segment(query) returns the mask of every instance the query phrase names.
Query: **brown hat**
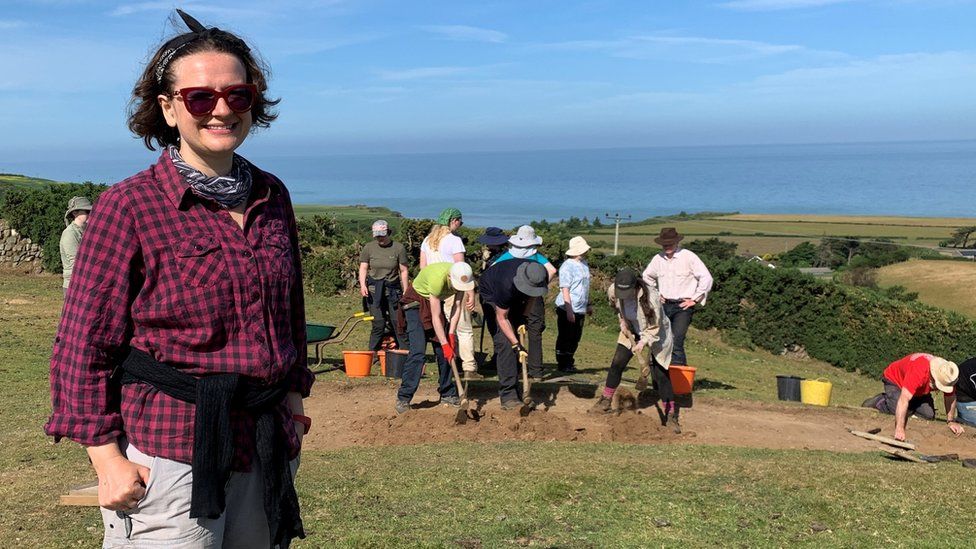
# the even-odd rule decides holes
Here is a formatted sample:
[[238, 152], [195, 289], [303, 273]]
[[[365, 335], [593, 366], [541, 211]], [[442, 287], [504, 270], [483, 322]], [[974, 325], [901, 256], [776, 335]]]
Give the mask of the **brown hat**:
[[681, 241], [684, 237], [677, 232], [676, 228], [672, 227], [666, 227], [661, 229], [659, 236], [653, 240], [658, 244], [664, 246], [676, 244]]

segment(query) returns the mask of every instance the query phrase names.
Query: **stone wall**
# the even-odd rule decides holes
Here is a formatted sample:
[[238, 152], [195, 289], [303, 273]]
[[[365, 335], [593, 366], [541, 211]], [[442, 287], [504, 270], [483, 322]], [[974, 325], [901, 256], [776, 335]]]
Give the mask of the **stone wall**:
[[38, 274], [42, 272], [42, 250], [39, 246], [10, 227], [4, 220], [0, 219], [0, 268], [27, 273]]

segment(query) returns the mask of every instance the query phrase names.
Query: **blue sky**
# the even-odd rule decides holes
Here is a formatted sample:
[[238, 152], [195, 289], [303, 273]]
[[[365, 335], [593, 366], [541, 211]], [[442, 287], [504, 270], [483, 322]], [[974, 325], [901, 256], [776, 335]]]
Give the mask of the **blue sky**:
[[272, 94], [282, 98], [279, 120], [247, 145], [269, 153], [367, 153], [554, 148], [965, 139], [976, 137], [976, 2], [961, 0], [789, 0], [640, 1], [600, 0], [431, 1], [423, 2], [368, 0], [188, 1], [4, 0], [0, 21], [0, 155], [36, 158], [54, 154], [61, 158], [99, 153], [125, 154], [141, 147], [125, 129], [125, 108], [133, 82], [150, 52], [176, 30], [169, 17], [178, 5], [208, 24], [239, 32], [260, 51], [273, 69]]

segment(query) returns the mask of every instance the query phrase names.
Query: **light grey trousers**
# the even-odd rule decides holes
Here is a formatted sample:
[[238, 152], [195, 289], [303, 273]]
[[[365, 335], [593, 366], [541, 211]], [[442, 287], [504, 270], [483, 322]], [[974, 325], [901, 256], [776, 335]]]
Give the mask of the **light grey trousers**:
[[[263, 505], [263, 483], [258, 464], [254, 462], [251, 473], [233, 472], [226, 485], [226, 509], [217, 519], [189, 518], [191, 496], [192, 474], [190, 465], [163, 458], [148, 456], [130, 444], [123, 444], [123, 452], [129, 460], [149, 468], [150, 474], [145, 496], [135, 509], [123, 516], [114, 511], [101, 508], [105, 530], [103, 548], [170, 548], [175, 549], [270, 548], [269, 528]], [[298, 462], [298, 458], [291, 463], [293, 477], [297, 471]], [[131, 525], [127, 535], [126, 522]]]

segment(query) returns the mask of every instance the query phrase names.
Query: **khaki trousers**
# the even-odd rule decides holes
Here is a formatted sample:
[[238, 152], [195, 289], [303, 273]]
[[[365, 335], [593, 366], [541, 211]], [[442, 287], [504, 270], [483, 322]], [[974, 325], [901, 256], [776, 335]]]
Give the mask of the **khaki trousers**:
[[[466, 309], [462, 300], [457, 305], [461, 307], [461, 313], [457, 328], [458, 349], [457, 351], [460, 358], [463, 371], [477, 371], [477, 365], [474, 352], [474, 334], [472, 325], [471, 312]], [[453, 308], [455, 305], [455, 295], [452, 295], [444, 300], [444, 307], [449, 319], [453, 313]]]
[[[192, 478], [191, 465], [159, 457], [150, 457], [129, 444], [121, 450], [130, 461], [151, 468], [145, 496], [134, 509], [121, 518], [117, 512], [101, 508], [105, 531], [103, 548], [168, 548], [172, 549], [261, 548], [267, 549], [270, 545], [269, 527], [263, 504], [263, 481], [256, 461], [249, 473], [233, 472], [226, 485], [226, 507], [223, 515], [215, 519], [201, 518], [189, 519]], [[298, 458], [291, 463], [293, 475], [297, 471], [298, 462]], [[126, 534], [126, 522], [130, 522], [131, 532]]]

